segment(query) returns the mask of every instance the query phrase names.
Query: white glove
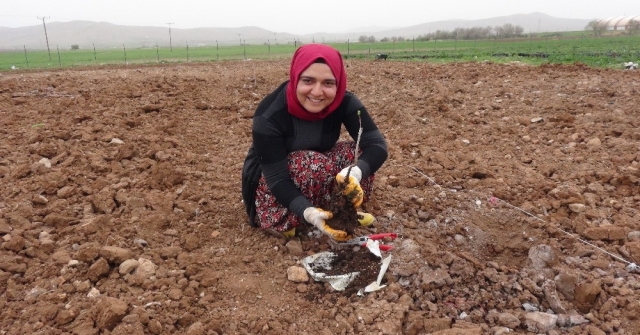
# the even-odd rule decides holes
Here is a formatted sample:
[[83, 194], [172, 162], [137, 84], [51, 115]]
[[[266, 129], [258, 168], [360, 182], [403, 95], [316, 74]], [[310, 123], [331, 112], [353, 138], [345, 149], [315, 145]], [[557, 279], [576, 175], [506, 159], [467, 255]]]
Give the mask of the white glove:
[[305, 220], [310, 224], [314, 226], [324, 234], [328, 235], [333, 239], [337, 241], [344, 241], [349, 238], [348, 234], [344, 231], [334, 229], [330, 227], [326, 224], [326, 220], [333, 218], [333, 213], [324, 210], [320, 208], [309, 207], [305, 209], [303, 215]]
[[349, 172], [349, 176], [353, 176], [359, 184], [362, 178], [362, 172], [360, 168], [356, 166], [352, 166], [350, 172], [349, 169], [351, 167], [347, 167], [341, 170], [338, 175], [340, 175], [343, 181], [346, 177], [348, 170]]

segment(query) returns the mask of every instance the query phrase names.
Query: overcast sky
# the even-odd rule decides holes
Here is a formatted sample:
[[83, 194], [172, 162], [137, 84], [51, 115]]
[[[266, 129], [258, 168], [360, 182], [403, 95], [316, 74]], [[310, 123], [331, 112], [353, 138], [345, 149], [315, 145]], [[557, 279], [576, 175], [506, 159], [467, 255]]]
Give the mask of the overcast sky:
[[62, 22], [78, 20], [102, 21], [120, 25], [155, 26], [177, 28], [255, 26], [275, 32], [286, 32], [299, 35], [318, 32], [337, 33], [365, 27], [397, 28], [444, 20], [471, 20], [537, 12], [560, 18], [597, 19], [615, 16], [640, 15], [640, 0], [439, 0], [435, 1], [421, 0], [326, 0], [320, 1], [298, 0], [126, 0], [9, 0], [0, 5], [0, 26], [15, 27], [42, 25], [42, 16], [47, 18], [45, 22]]

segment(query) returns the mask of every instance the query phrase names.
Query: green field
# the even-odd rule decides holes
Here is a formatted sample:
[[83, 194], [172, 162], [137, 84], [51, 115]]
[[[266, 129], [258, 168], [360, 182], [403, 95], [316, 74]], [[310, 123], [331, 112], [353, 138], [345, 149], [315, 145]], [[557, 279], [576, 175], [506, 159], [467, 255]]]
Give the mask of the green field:
[[[617, 35], [594, 37], [584, 32], [569, 32], [555, 34], [549, 33], [536, 37], [528, 37], [509, 39], [405, 41], [397, 42], [353, 43], [328, 43], [342, 52], [345, 58], [375, 59], [378, 53], [388, 54], [388, 61], [407, 60], [437, 62], [456, 62], [479, 61], [506, 62], [518, 61], [530, 64], [559, 63], [583, 63], [590, 66], [608, 68], [622, 68], [623, 63], [631, 61], [636, 63], [640, 62], [640, 35]], [[0, 52], [0, 71], [15, 69], [65, 68], [83, 66], [167, 63], [198, 62], [251, 59], [290, 58], [298, 45], [294, 44], [282, 44], [276, 45], [262, 44], [258, 45], [215, 46], [195, 47], [184, 46], [140, 48], [129, 49], [125, 46], [109, 49], [87, 50], [30, 50]]]

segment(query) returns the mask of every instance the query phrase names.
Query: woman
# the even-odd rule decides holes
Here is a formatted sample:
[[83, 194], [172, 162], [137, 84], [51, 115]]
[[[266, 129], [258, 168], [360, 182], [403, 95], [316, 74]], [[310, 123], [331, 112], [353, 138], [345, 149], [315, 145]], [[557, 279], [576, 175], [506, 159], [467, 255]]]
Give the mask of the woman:
[[[336, 240], [348, 239], [346, 232], [332, 229], [325, 223], [333, 214], [322, 209], [328, 206], [335, 181], [345, 182], [344, 177], [349, 174], [347, 189], [356, 191], [357, 196], [352, 200], [357, 209], [371, 193], [373, 185], [373, 174], [382, 166], [388, 155], [385, 139], [358, 98], [347, 90], [347, 78], [341, 54], [334, 48], [321, 44], [308, 44], [297, 49], [291, 61], [290, 79], [282, 84], [259, 104], [254, 115], [252, 129], [253, 143], [244, 162], [242, 177], [242, 194], [251, 225], [280, 232], [290, 237], [295, 233], [295, 227], [306, 221]], [[348, 166], [354, 163], [354, 151], [360, 127], [362, 127], [357, 164], [347, 172]], [[338, 142], [342, 124], [355, 141]]]

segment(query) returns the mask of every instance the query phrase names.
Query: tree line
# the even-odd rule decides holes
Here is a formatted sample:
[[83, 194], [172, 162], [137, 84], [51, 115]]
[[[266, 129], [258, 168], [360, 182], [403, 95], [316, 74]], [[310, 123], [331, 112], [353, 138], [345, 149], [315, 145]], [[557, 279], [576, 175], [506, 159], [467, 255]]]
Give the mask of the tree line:
[[[495, 26], [464, 28], [456, 28], [452, 31], [439, 30], [415, 37], [414, 41], [447, 40], [472, 40], [494, 38], [503, 39], [507, 38], [522, 37], [524, 32], [524, 28], [520, 26], [508, 23], [501, 26]], [[607, 29], [606, 23], [598, 20], [593, 20], [588, 23], [584, 30], [593, 32], [594, 36], [601, 36]], [[640, 32], [640, 21], [634, 20], [630, 20], [626, 26], [624, 32], [629, 35], [634, 35]], [[407, 38], [400, 36], [395, 36], [391, 37], [384, 37], [379, 42], [394, 42], [405, 41]], [[370, 43], [377, 42], [376, 38], [373, 36], [360, 35], [358, 39], [360, 43]]]
[[[586, 30], [594, 32], [594, 36], [602, 36], [603, 32], [607, 31], [607, 26], [606, 22], [603, 22], [599, 20], [591, 20], [584, 29]], [[627, 24], [624, 32], [629, 35], [633, 35], [640, 32], [640, 21], [636, 20], [630, 20]]]
[[[524, 28], [520, 26], [508, 23], [501, 26], [490, 27], [492, 26], [483, 27], [461, 28], [456, 28], [452, 31], [439, 30], [415, 37], [414, 40], [419, 41], [442, 40], [471, 40], [493, 38], [510, 38], [523, 36]], [[393, 42], [407, 40], [403, 37], [399, 36], [395, 36], [391, 37], [385, 37], [380, 40], [380, 42]], [[372, 36], [361, 35], [358, 40], [363, 43], [369, 43], [376, 42], [376, 38]]]

